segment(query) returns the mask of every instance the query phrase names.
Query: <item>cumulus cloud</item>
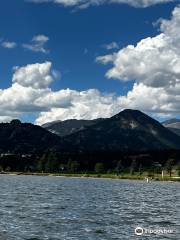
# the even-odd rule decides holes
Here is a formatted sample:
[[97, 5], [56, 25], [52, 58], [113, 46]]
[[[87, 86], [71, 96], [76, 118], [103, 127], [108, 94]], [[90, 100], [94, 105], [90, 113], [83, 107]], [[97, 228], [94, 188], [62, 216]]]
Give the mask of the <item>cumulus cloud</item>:
[[105, 94], [101, 93], [97, 90], [93, 89], [85, 91], [78, 91], [67, 89], [56, 91], [52, 91], [49, 84], [53, 81], [52, 68], [52, 63], [48, 62], [42, 63], [30, 64], [26, 66], [15, 68], [12, 80], [12, 86], [6, 89], [0, 89], [0, 120], [6, 120], [21, 116], [22, 114], [29, 113], [38, 113], [40, 114], [35, 123], [41, 124], [47, 121], [58, 119], [75, 118], [85, 118], [90, 119], [102, 116], [108, 116], [113, 114], [115, 110], [115, 96], [111, 94]]
[[22, 45], [24, 49], [25, 49], [36, 52], [48, 53], [50, 51], [46, 49], [45, 46], [48, 41], [49, 41], [49, 37], [48, 37], [44, 35], [37, 35], [33, 37], [30, 43], [26, 44], [24, 44]]
[[[101, 117], [109, 117], [126, 108], [134, 108], [139, 109], [148, 113], [161, 115], [166, 114], [173, 115], [179, 113], [180, 92], [177, 91], [178, 87], [180, 90], [180, 85], [174, 87], [168, 92], [163, 88], [155, 88], [147, 86], [142, 83], [136, 83], [131, 91], [128, 92], [127, 96], [118, 96], [112, 93], [103, 93], [95, 89], [91, 89], [84, 91], [80, 91], [68, 89], [62, 89], [54, 92], [50, 87], [50, 84], [53, 79], [52, 70], [52, 63], [46, 62], [40, 64], [38, 63], [16, 68], [14, 71], [12, 86], [6, 89], [0, 89], [0, 121], [8, 121], [11, 119], [20, 117], [24, 114], [32, 114], [36, 113], [37, 116], [36, 123], [40, 125], [49, 121], [70, 119], [74, 118], [79, 119], [93, 119]], [[51, 80], [45, 81], [50, 78]]]
[[149, 37], [138, 42], [136, 46], [130, 45], [112, 54], [97, 57], [96, 61], [105, 64], [111, 63], [114, 66], [105, 74], [109, 78], [113, 78], [125, 81], [135, 80], [136, 82], [132, 90], [128, 92], [127, 96], [121, 97], [121, 103], [122, 107], [129, 106], [133, 108], [137, 108], [145, 111], [154, 112], [158, 115], [171, 114], [179, 114], [180, 112], [178, 108], [180, 97], [180, 33], [179, 29], [180, 23], [180, 7], [176, 7], [173, 12], [170, 20], [160, 20], [160, 27], [161, 33], [153, 38]]
[[91, 89], [86, 91], [79, 91], [68, 89], [64, 89], [57, 91], [53, 91], [50, 87], [51, 82], [54, 80], [53, 75], [52, 62], [46, 62], [44, 63], [38, 63], [14, 68], [14, 73], [12, 79], [12, 86], [6, 89], [0, 89], [0, 121], [7, 121], [13, 118], [19, 117], [24, 114], [28, 114], [35, 113], [39, 115], [36, 121], [37, 124], [42, 124], [48, 121], [59, 119], [75, 118], [92, 119], [98, 117], [106, 117], [112, 115], [117, 112], [118, 108], [116, 105], [117, 97], [112, 94], [108, 94], [102, 93], [95, 89]]
[[56, 100], [62, 96], [67, 97], [63, 99], [69, 103], [63, 108], [57, 107], [53, 107], [48, 111], [42, 111], [36, 120], [36, 123], [39, 124], [56, 120], [74, 119], [90, 119], [111, 117], [124, 109], [129, 108], [134, 109], [138, 109], [147, 113], [155, 117], [169, 117], [175, 116], [180, 113], [179, 107], [180, 99], [180, 94], [174, 95], [174, 93], [167, 93], [164, 88], [155, 88], [146, 86], [142, 83], [138, 84], [136, 83], [131, 91], [128, 92], [127, 96], [119, 96], [112, 94], [108, 94], [102, 93], [96, 89], [92, 89], [85, 91], [80, 92], [71, 90], [63, 90], [56, 93], [56, 97], [54, 96]]
[[121, 105], [122, 108], [127, 108], [127, 105], [128, 106], [133, 109], [139, 109], [145, 112], [147, 112], [153, 114], [157, 116], [158, 115], [176, 115], [180, 112], [178, 107], [180, 99], [180, 93], [176, 95], [174, 95], [172, 91], [172, 93], [167, 92], [164, 88], [156, 88], [147, 86], [142, 83], [135, 83], [132, 90], [128, 92], [127, 96], [123, 96], [119, 98]]
[[6, 41], [3, 41], [1, 44], [1, 45], [3, 48], [12, 49], [16, 47], [18, 45], [14, 42]]
[[42, 111], [50, 111], [51, 107], [58, 107], [63, 108], [71, 105], [69, 96], [67, 96], [60, 92], [53, 92], [50, 88], [50, 84], [53, 80], [53, 75], [50, 73], [53, 71], [52, 67], [52, 63], [48, 62], [39, 64], [39, 63], [34, 64], [30, 64], [26, 66], [20, 67], [15, 67], [14, 70], [15, 71], [12, 78], [12, 86], [6, 89], [0, 89], [0, 120], [8, 120], [13, 118], [18, 117], [26, 113], [38, 113]]
[[66, 7], [73, 7], [75, 6], [82, 9], [91, 6], [96, 6], [104, 4], [127, 4], [134, 7], [138, 7], [143, 8], [158, 4], [166, 3], [171, 2], [177, 2], [180, 0], [25, 0], [29, 2], [40, 3], [45, 3], [49, 2], [59, 4]]
[[155, 116], [175, 116], [180, 114], [179, 103], [180, 105], [180, 52], [179, 47], [180, 41], [180, 34], [179, 30], [180, 20], [180, 7], [176, 7], [173, 12], [171, 20], [162, 20], [160, 25], [161, 33], [155, 37], [142, 40], [135, 46], [131, 45], [112, 54], [100, 57], [96, 60], [105, 64], [112, 62], [113, 66], [106, 75], [110, 78], [116, 78], [122, 81], [136, 80], [133, 88], [124, 96], [120, 96], [108, 93], [103, 93], [95, 89], [91, 89], [84, 91], [79, 91], [68, 89], [62, 89], [54, 92], [50, 87], [51, 82], [57, 77], [53, 72], [52, 63], [48, 62], [32, 64], [25, 66], [14, 68], [14, 73], [12, 79], [12, 86], [6, 89], [0, 89], [0, 120], [4, 120], [20, 116], [26, 113], [36, 113], [37, 116], [36, 123], [39, 124], [55, 120], [62, 120], [75, 118], [80, 119], [92, 119], [100, 117], [109, 117], [126, 108], [139, 109]]
[[155, 87], [163, 87], [167, 89], [176, 85], [180, 83], [180, 33], [179, 29], [180, 21], [180, 7], [176, 7], [173, 12], [171, 20], [162, 20], [160, 25], [161, 33], [153, 38], [149, 37], [138, 42], [136, 46], [130, 45], [122, 49], [115, 53], [108, 55], [98, 57], [96, 60], [104, 64], [111, 63], [114, 65], [105, 75], [109, 78], [115, 78], [124, 81], [135, 80], [148, 86]]
[[22, 86], [26, 87], [30, 87], [38, 89], [47, 88], [49, 85], [53, 80], [52, 75], [51, 77], [50, 72], [52, 64], [51, 62], [46, 62], [42, 64], [37, 63], [35, 64], [30, 64], [26, 66], [22, 67], [15, 67], [15, 72], [12, 79], [13, 83], [18, 83]]
[[68, 105], [64, 108], [52, 107], [50, 111], [46, 112], [41, 112], [39, 116], [36, 121], [37, 124], [40, 124], [56, 120], [75, 119], [93, 119], [103, 117], [108, 117], [113, 115], [121, 110], [121, 107], [119, 103], [118, 97], [113, 94], [102, 93], [96, 89], [90, 89], [86, 91], [78, 91], [67, 89], [66, 90], [62, 90], [58, 92], [56, 92], [54, 96], [56, 100], [61, 98], [61, 102], [62, 101], [62, 97], [67, 100], [69, 105]]

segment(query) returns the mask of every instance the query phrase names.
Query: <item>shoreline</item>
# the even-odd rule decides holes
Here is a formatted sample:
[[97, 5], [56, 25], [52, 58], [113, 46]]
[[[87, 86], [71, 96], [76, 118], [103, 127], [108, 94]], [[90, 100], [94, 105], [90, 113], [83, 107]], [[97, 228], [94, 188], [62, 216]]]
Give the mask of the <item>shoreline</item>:
[[[49, 173], [41, 173], [23, 172], [2, 172], [4, 173], [0, 173], [0, 176], [41, 176], [58, 177], [77, 178], [97, 179], [101, 179], [118, 180], [137, 180], [146, 181], [147, 177], [148, 176], [142, 175], [144, 176], [132, 175], [134, 176], [126, 175], [119, 175], [119, 176], [112, 174], [67, 174]], [[156, 176], [153, 178], [149, 177], [150, 183], [151, 181], [172, 182], [180, 182], [180, 177], [176, 176], [172, 177], [165, 176], [162, 180], [162, 177]]]

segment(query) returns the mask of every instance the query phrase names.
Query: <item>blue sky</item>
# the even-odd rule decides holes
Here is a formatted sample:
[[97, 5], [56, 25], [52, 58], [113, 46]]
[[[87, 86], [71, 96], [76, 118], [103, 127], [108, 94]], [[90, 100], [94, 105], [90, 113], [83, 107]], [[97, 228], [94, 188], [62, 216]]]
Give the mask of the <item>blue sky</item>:
[[[1, 43], [0, 52], [0, 84], [1, 94], [11, 90], [13, 74], [18, 70], [13, 67], [18, 66], [21, 71], [22, 66], [32, 65], [37, 63], [42, 64], [50, 61], [52, 64], [49, 74], [54, 78], [48, 86], [52, 93], [67, 89], [74, 90], [78, 93], [91, 89], [95, 89], [110, 101], [108, 94], [114, 94], [113, 98], [127, 95], [132, 89], [135, 83], [141, 84], [136, 76], [128, 81], [121, 80], [122, 73], [117, 77], [109, 77], [105, 76], [106, 72], [115, 64], [112, 61], [105, 65], [103, 60], [97, 61], [98, 56], [111, 56], [131, 44], [135, 46], [140, 41], [149, 37], [156, 37], [161, 31], [155, 23], [160, 19], [171, 19], [172, 13], [178, 2], [174, 2], [155, 5], [144, 8], [140, 7], [135, 7], [124, 4], [106, 4], [98, 6], [93, 6], [83, 9], [76, 9], [76, 6], [67, 7], [62, 4], [48, 3], [37, 3], [20, 0], [2, 0], [0, 4], [0, 39]], [[69, 105], [61, 107], [56, 104], [45, 109], [42, 104], [39, 110], [33, 105], [32, 110], [26, 111], [27, 102], [19, 107], [19, 100], [17, 100], [17, 106], [9, 107], [9, 111], [6, 113], [3, 107], [0, 111], [1, 119], [6, 120], [16, 117], [29, 121], [35, 121], [39, 124], [53, 120], [71, 118], [93, 118], [103, 115], [97, 108], [94, 114], [90, 114], [93, 110], [93, 105], [70, 109], [72, 105], [78, 104], [76, 95], [76, 102], [69, 101]], [[140, 109], [160, 118], [180, 115], [175, 109], [172, 115], [171, 111], [166, 112], [159, 111], [152, 107], [148, 109], [142, 108], [140, 104]], [[6, 93], [0, 102], [4, 103], [8, 99], [15, 102], [12, 104], [16, 106], [16, 99]], [[105, 115], [110, 116], [124, 108], [122, 104], [116, 110], [108, 111]], [[116, 48], [107, 49], [112, 42], [116, 43]], [[45, 40], [37, 40], [38, 36], [43, 36], [48, 38]], [[85, 112], [76, 114], [82, 108], [88, 108]], [[31, 85], [21, 85], [25, 87], [31, 88]], [[54, 114], [55, 109], [61, 113]], [[55, 70], [58, 74], [52, 75]], [[107, 107], [103, 106], [104, 112]], [[6, 104], [6, 111], [9, 105]], [[18, 79], [16, 82], [21, 83]], [[113, 108], [112, 104], [109, 108]], [[131, 107], [131, 104], [126, 106]]]

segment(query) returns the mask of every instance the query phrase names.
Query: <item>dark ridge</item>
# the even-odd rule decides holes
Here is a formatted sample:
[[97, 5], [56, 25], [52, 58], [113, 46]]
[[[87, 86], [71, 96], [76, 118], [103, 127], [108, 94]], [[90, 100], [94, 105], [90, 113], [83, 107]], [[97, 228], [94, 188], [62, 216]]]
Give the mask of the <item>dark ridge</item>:
[[175, 149], [180, 148], [180, 138], [160, 124], [160, 123], [147, 115], [137, 110], [127, 109], [112, 117], [108, 119], [106, 119], [87, 128], [64, 138], [64, 142], [66, 142], [66, 145], [71, 144], [71, 148], [75, 151], [92, 151], [124, 151], [139, 150], [139, 151], [167, 149]]

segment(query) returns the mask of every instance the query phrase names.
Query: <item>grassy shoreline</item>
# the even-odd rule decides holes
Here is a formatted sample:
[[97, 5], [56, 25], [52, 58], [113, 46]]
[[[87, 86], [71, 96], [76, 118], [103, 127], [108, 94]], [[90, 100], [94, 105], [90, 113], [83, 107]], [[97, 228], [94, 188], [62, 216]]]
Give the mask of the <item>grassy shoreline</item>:
[[[78, 173], [80, 174], [70, 173], [65, 174], [61, 173], [40, 173], [34, 172], [36, 173], [28, 172], [2, 172], [4, 173], [0, 173], [1, 176], [5, 175], [14, 176], [21, 176], [19, 175], [28, 176], [47, 176], [62, 177], [81, 178], [91, 178], [100, 179], [104, 179], [125, 180], [146, 180], [147, 176], [148, 175], [136, 175], [124, 174], [120, 175], [112, 174], [86, 174]], [[168, 177], [170, 176], [164, 176], [163, 180], [161, 176], [162, 175], [158, 175], [148, 179], [150, 179], [150, 181], [167, 181], [176, 182], [180, 182], [180, 177], [176, 176]]]

